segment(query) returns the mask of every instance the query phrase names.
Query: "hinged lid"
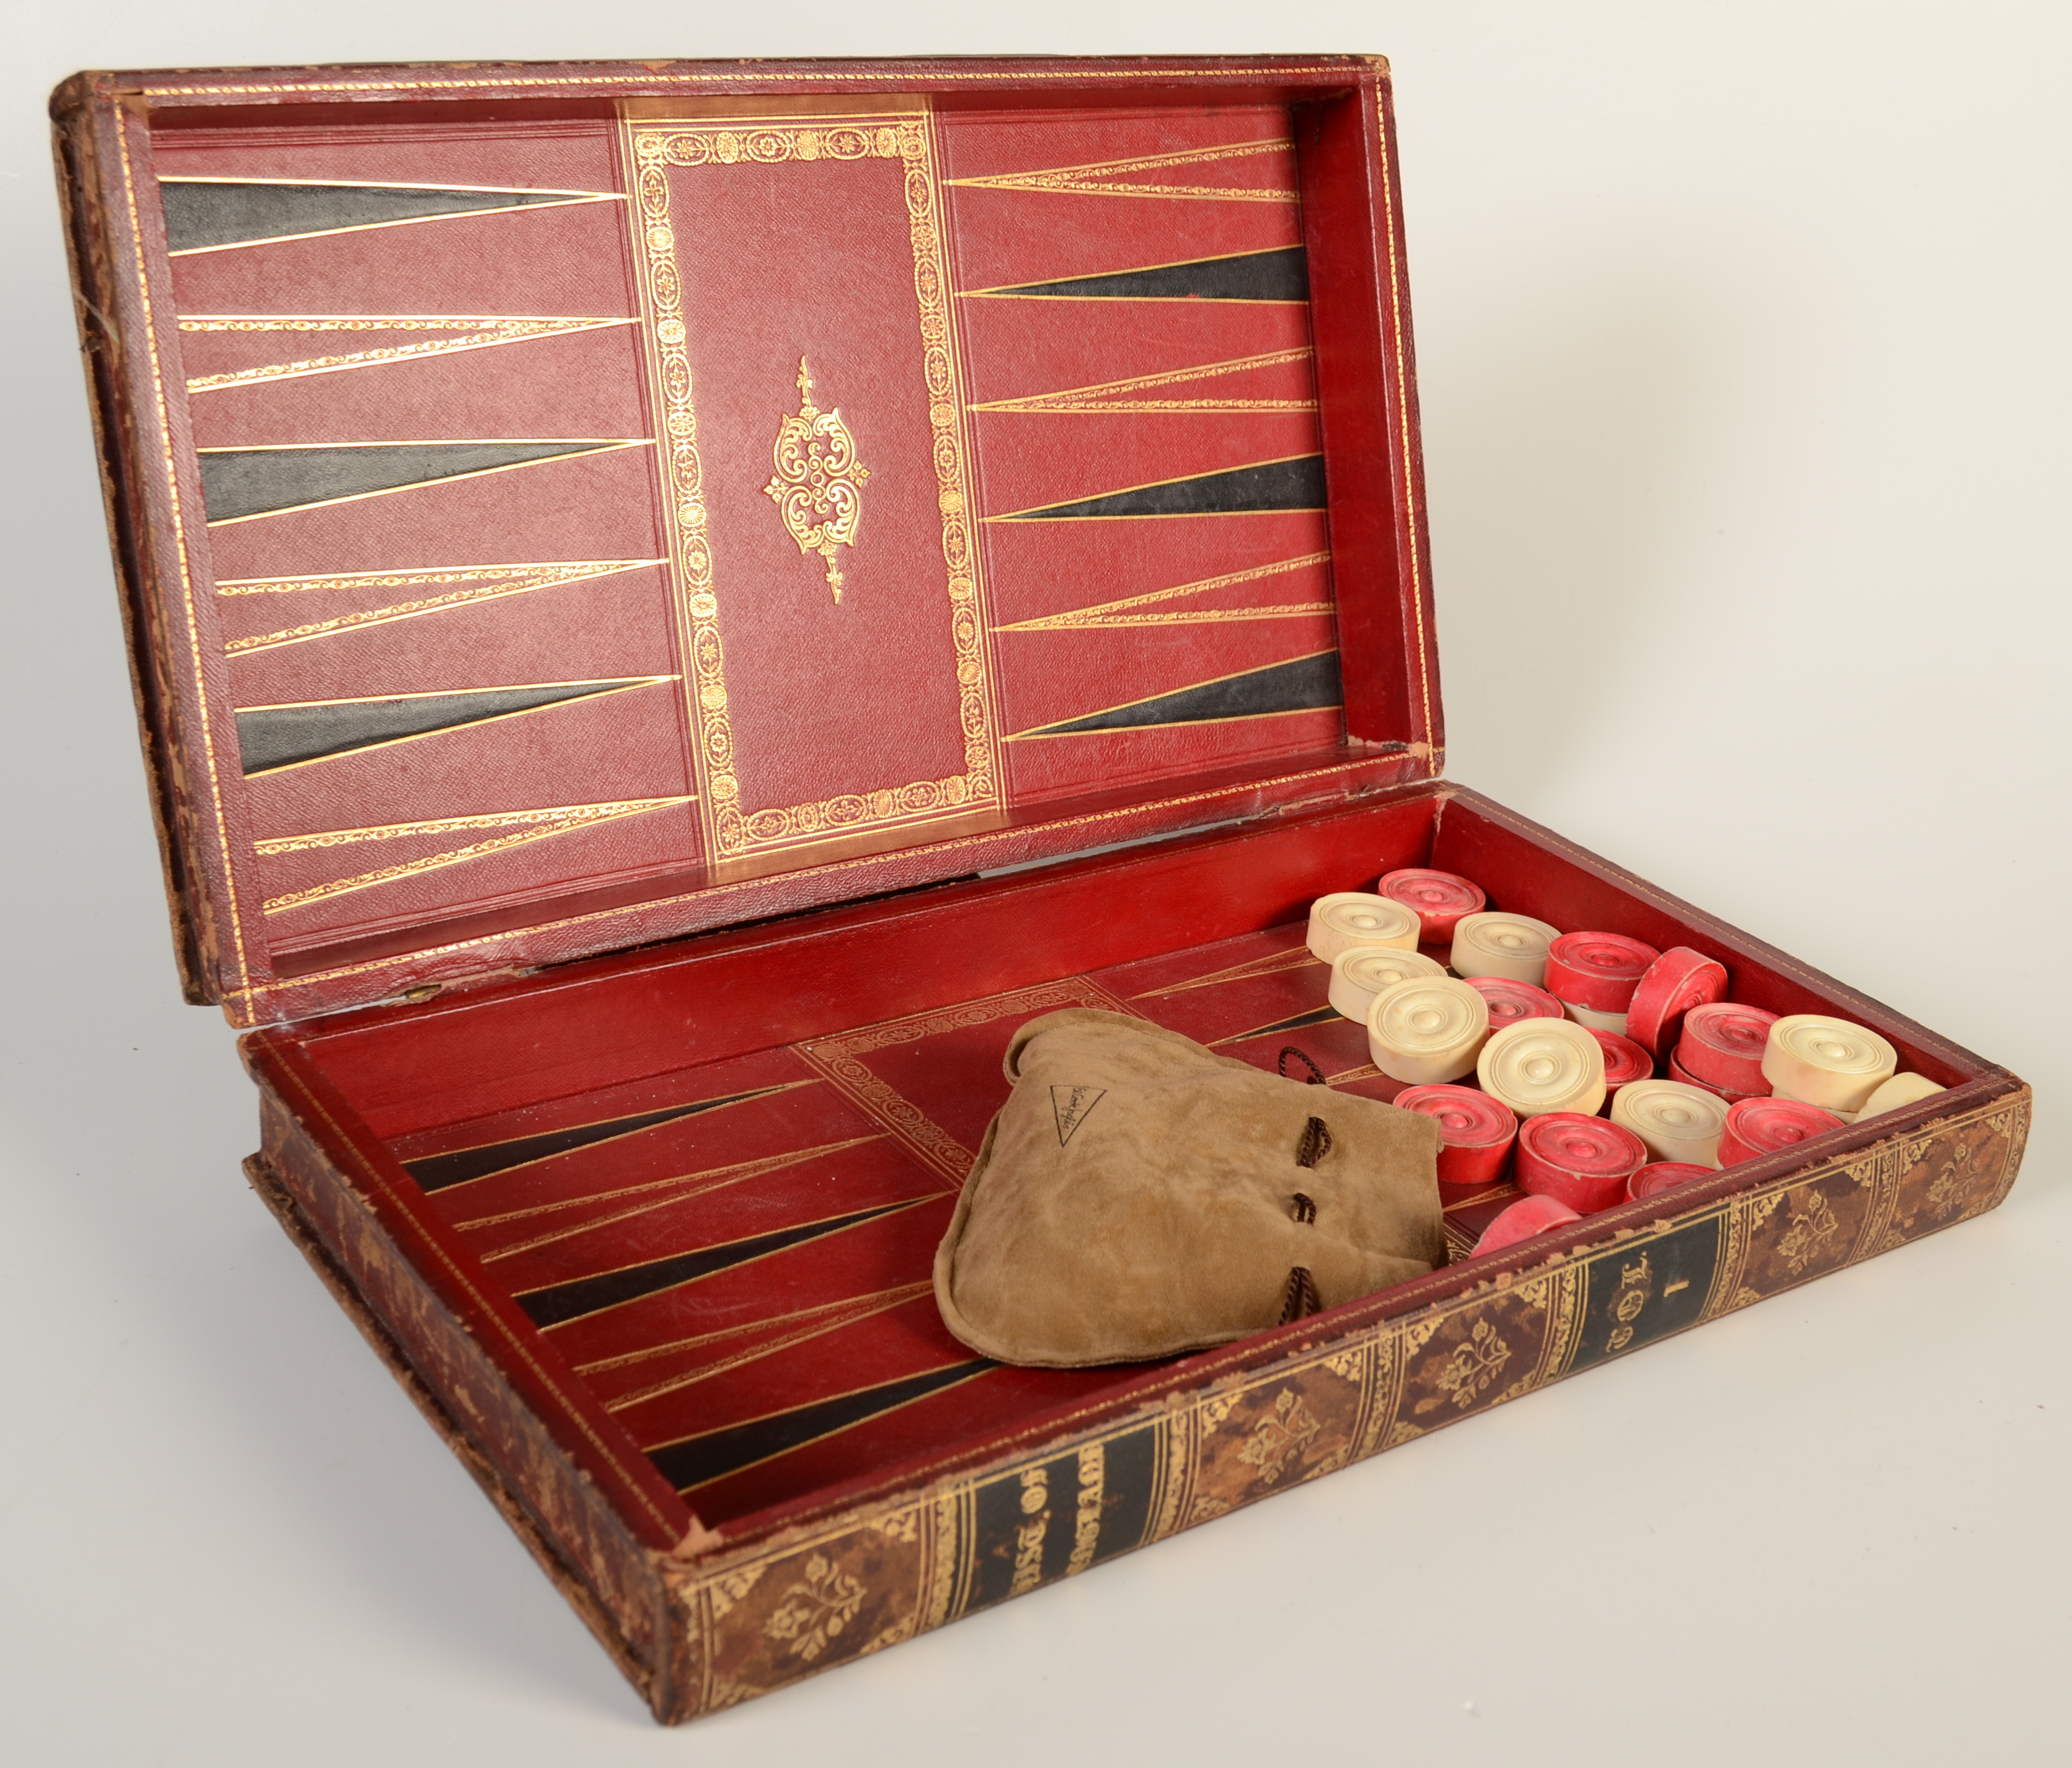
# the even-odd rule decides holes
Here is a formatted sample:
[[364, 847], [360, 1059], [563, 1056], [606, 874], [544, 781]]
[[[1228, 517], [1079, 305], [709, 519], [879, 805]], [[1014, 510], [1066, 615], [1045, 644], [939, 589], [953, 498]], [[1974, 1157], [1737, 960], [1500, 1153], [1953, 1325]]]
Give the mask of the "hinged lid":
[[1208, 60], [676, 64], [80, 76], [55, 99], [84, 332], [188, 989], [246, 1024], [329, 1011], [734, 923], [1432, 776], [1441, 740], [1386, 65], [1366, 57]]

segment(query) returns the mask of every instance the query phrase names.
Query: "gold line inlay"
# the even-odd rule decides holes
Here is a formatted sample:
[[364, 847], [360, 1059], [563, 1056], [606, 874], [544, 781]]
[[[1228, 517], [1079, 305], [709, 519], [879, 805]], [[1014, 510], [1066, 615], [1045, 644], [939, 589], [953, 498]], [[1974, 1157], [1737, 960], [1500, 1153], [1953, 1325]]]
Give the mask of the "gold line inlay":
[[[811, 1438], [790, 1444], [740, 1466], [730, 1467], [680, 1490], [685, 1492], [733, 1477], [865, 1424], [874, 1424], [996, 1370], [999, 1365], [988, 1362], [939, 1388], [861, 1418], [835, 1425]], [[782, 1418], [808, 1405], [822, 1404], [853, 1397], [897, 1382], [957, 1367], [952, 1363], [913, 1371], [908, 1377], [894, 1376], [791, 1408], [786, 1408], [663, 1442], [643, 1445], [643, 1452], [651, 1455], [660, 1450], [729, 1430]]]
[[168, 258], [245, 249], [355, 232], [468, 219], [488, 219], [569, 207], [626, 200], [621, 194], [552, 191], [526, 187], [413, 184], [377, 181], [169, 175], [157, 179], [160, 184], [269, 184], [331, 187], [446, 191], [471, 193], [553, 196], [555, 200], [368, 222], [168, 251]]
[[1310, 448], [1294, 455], [1241, 463], [1229, 467], [1212, 467], [1156, 480], [1113, 487], [1022, 509], [988, 515], [980, 519], [986, 522], [1037, 519], [1075, 520], [1103, 520], [1192, 519], [1242, 514], [1289, 516], [1322, 513], [1322, 510], [1285, 509], [1232, 512], [1208, 510], [1179, 512], [1166, 516], [1051, 516], [1047, 512], [1145, 490], [1320, 457], [1317, 450]]
[[884, 1139], [875, 1133], [791, 1152], [769, 1155], [606, 1192], [541, 1205], [455, 1224], [457, 1228], [482, 1228], [541, 1216], [580, 1207], [639, 1197], [643, 1200], [594, 1218], [540, 1233], [527, 1240], [481, 1254], [483, 1263], [495, 1262], [636, 1217], [810, 1161]]
[[[800, 1323], [775, 1338], [747, 1347], [678, 1376], [659, 1381], [606, 1403], [606, 1410], [616, 1412], [688, 1388], [905, 1305], [930, 1293], [933, 1284], [922, 1281], [803, 1311], [787, 1318]], [[730, 1336], [740, 1336], [778, 1324], [777, 1321], [755, 1323], [705, 1336], [704, 1342]], [[680, 1349], [697, 1341], [679, 1341]]]
[[[594, 440], [586, 438], [487, 438], [487, 442], [558, 441], [593, 443], [565, 453], [440, 476], [385, 487], [209, 521], [212, 529], [389, 495], [460, 483], [485, 476], [594, 457], [631, 448], [652, 446], [652, 438]], [[484, 441], [481, 438], [446, 438], [428, 441], [359, 442], [212, 446], [195, 450], [195, 454], [280, 452], [293, 449], [466, 445]]]
[[384, 316], [316, 315], [271, 316], [184, 315], [178, 321], [181, 332], [200, 335], [284, 332], [299, 335], [320, 335], [331, 332], [429, 332], [455, 334], [421, 342], [317, 356], [193, 377], [185, 383], [190, 395], [398, 362], [636, 323], [633, 318], [549, 318], [401, 315]]
[[576, 1365], [577, 1373], [586, 1375], [611, 1371], [660, 1357], [697, 1349], [726, 1338], [822, 1318], [841, 1310], [898, 1297], [907, 1300], [928, 1290], [933, 1285], [925, 1281], [878, 1291], [862, 1297], [843, 1298], [750, 1320]]
[[1122, 175], [1182, 166], [1212, 164], [1293, 150], [1292, 140], [1278, 138], [1022, 172], [962, 178], [949, 181], [959, 187], [1061, 194], [1187, 200], [1224, 200], [1291, 204], [1299, 200], [1295, 191], [1254, 187], [1173, 184], [1126, 180]]
[[1300, 945], [1190, 979], [1141, 992], [1130, 998], [1142, 999], [1169, 995], [1236, 981], [1252, 979], [1314, 966], [1324, 967], [1305, 945]]
[[[248, 779], [269, 778], [292, 771], [415, 742], [574, 705], [585, 705], [615, 695], [680, 679], [671, 673], [627, 680], [623, 686], [602, 687], [599, 692], [469, 720], [465, 723], [409, 734], [256, 771], [244, 775]], [[286, 703], [236, 709], [240, 712], [285, 709], [305, 705], [356, 704], [365, 696], [349, 699]], [[467, 689], [373, 697], [385, 700], [441, 697], [441, 693], [467, 693]], [[511, 685], [586, 685], [590, 684], [558, 683]]]
[[[224, 857], [224, 890], [235, 955], [236, 981], [231, 993], [241, 993], [250, 986], [251, 970], [246, 957], [223, 793], [218, 775], [191, 561], [183, 517], [153, 306], [150, 270], [145, 253], [130, 142], [130, 130], [148, 128], [143, 119], [125, 113], [117, 118], [116, 126], [130, 229], [130, 241], [157, 417], [162, 487], [171, 521], [204, 756], [208, 775], [210, 803], [220, 854]], [[202, 913], [199, 899], [191, 921], [205, 960], [215, 957], [215, 929]]]
[[975, 405], [976, 411], [1038, 414], [1150, 414], [1253, 411], [1313, 411], [1318, 409], [1316, 398], [1131, 399], [1125, 396], [1310, 360], [1313, 353], [1309, 347], [1301, 347], [1040, 394]]
[[438, 819], [417, 824], [390, 825], [379, 829], [339, 831], [321, 835], [262, 841], [255, 844], [257, 853], [271, 855], [338, 845], [353, 840], [383, 840], [439, 832], [441, 826], [460, 829], [524, 824], [515, 832], [466, 845], [459, 848], [378, 869], [265, 900], [263, 912], [273, 914], [415, 876], [578, 830], [692, 801], [681, 796], [569, 808], [557, 816], [545, 812], [520, 812], [498, 817]]
[[430, 587], [448, 583], [473, 582], [476, 586], [228, 641], [226, 655], [247, 654], [552, 587], [557, 587], [668, 562], [651, 561], [590, 561], [558, 565], [512, 566], [226, 582], [216, 585], [219, 595], [282, 593], [329, 589]]
[[1330, 602], [1277, 604], [1268, 608], [1231, 611], [1227, 615], [1205, 611], [1156, 617], [1131, 615], [1128, 611], [1328, 563], [1332, 555], [1326, 549], [1268, 564], [1069, 611], [997, 627], [995, 631], [1065, 631], [1219, 619], [1289, 618], [1298, 614], [1330, 611]]

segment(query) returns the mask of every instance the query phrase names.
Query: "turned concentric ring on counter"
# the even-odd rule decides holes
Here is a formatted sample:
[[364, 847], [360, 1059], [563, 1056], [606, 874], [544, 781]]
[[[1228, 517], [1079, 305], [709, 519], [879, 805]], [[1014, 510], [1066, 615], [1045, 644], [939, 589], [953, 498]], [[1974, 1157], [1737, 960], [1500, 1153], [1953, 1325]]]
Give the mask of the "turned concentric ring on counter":
[[1343, 951], [1361, 948], [1386, 948], [1415, 951], [1419, 941], [1420, 923], [1416, 912], [1400, 903], [1371, 893], [1342, 892], [1319, 896], [1311, 906], [1305, 941], [1312, 954], [1329, 964]]
[[1730, 1166], [1794, 1145], [1844, 1125], [1834, 1113], [1800, 1101], [1771, 1097], [1755, 1097], [1740, 1101], [1729, 1108], [1725, 1127], [1719, 1145], [1720, 1165]]
[[1444, 977], [1444, 966], [1416, 951], [1379, 947], [1353, 947], [1341, 952], [1331, 960], [1331, 975], [1328, 993], [1329, 1004], [1342, 1016], [1357, 1023], [1365, 1023], [1375, 997], [1398, 982], [1420, 977]]
[[1481, 1188], [1496, 1182], [1509, 1157], [1519, 1127], [1517, 1117], [1505, 1104], [1475, 1088], [1437, 1083], [1407, 1088], [1393, 1101], [1397, 1108], [1435, 1117], [1441, 1125], [1442, 1144], [1438, 1157], [1437, 1174], [1441, 1186], [1454, 1189]]
[[1728, 994], [1729, 977], [1725, 966], [1692, 948], [1680, 946], [1667, 948], [1641, 977], [1628, 1004], [1626, 1034], [1656, 1058], [1667, 1056], [1679, 1037], [1684, 1015], [1692, 1008], [1721, 1001]]
[[1494, 911], [1467, 915], [1457, 924], [1449, 956], [1449, 966], [1459, 977], [1506, 977], [1543, 988], [1548, 949], [1560, 931], [1546, 923], [1524, 915]]
[[1705, 1090], [1671, 1080], [1647, 1079], [1623, 1086], [1612, 1099], [1610, 1120], [1628, 1129], [1646, 1145], [1651, 1162], [1716, 1166], [1729, 1107]]
[[1626, 1199], [1630, 1178], [1647, 1162], [1648, 1151], [1640, 1138], [1627, 1128], [1596, 1116], [1557, 1111], [1534, 1116], [1521, 1125], [1515, 1153], [1514, 1182], [1529, 1194], [1552, 1197], [1581, 1214], [1594, 1213]]
[[1596, 1112], [1605, 1096], [1603, 1051], [1589, 1030], [1569, 1020], [1534, 1019], [1519, 1022], [1489, 1036], [1474, 1065], [1481, 1088], [1523, 1119], [1549, 1112]]
[[1721, 1001], [1693, 1007], [1684, 1015], [1681, 1037], [1675, 1053], [1677, 1062], [1697, 1083], [1740, 1095], [1764, 1095], [1772, 1090], [1762, 1067], [1770, 1032], [1778, 1017], [1758, 1008]]
[[1415, 1085], [1451, 1082], [1474, 1070], [1478, 1055], [1488, 1035], [1488, 1009], [1482, 997], [1465, 982], [1441, 977], [1409, 978], [1375, 996], [1367, 1015], [1370, 1054], [1375, 1066], [1389, 1076]]
[[1420, 943], [1436, 944], [1451, 940], [1459, 921], [1468, 915], [1485, 911], [1487, 898], [1479, 886], [1459, 874], [1429, 869], [1412, 868], [1396, 870], [1381, 876], [1375, 886], [1376, 893], [1404, 904], [1418, 915], [1422, 929]]
[[1836, 1112], [1856, 1113], [1881, 1085], [1896, 1075], [1898, 1057], [1893, 1046], [1882, 1036], [1857, 1024], [1827, 1015], [1804, 1014], [1782, 1017], [1770, 1026], [1761, 1066], [1763, 1076], [1776, 1095]]

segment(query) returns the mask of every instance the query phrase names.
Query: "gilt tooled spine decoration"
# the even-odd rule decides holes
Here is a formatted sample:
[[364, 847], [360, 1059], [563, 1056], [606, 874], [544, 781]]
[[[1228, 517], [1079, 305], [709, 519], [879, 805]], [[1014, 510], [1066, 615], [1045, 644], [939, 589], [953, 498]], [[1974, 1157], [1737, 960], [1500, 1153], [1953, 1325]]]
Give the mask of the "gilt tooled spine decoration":
[[837, 564], [837, 545], [856, 546], [861, 514], [861, 487], [870, 475], [857, 459], [854, 441], [838, 409], [820, 410], [812, 399], [812, 382], [806, 358], [802, 355], [797, 380], [801, 401], [797, 414], [783, 417], [773, 450], [775, 474], [763, 490], [776, 505], [783, 525], [803, 554], [816, 553], [826, 562], [826, 578], [836, 604], [840, 604], [844, 578]]

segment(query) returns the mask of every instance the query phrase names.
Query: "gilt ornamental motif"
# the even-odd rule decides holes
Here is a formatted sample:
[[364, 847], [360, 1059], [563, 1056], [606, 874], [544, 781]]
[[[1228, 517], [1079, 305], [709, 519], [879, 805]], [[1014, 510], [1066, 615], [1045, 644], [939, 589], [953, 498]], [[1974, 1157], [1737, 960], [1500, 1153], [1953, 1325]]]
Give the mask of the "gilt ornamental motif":
[[787, 532], [804, 554], [817, 553], [826, 563], [826, 579], [837, 605], [841, 602], [844, 578], [837, 564], [837, 545], [855, 546], [862, 511], [861, 489], [870, 473], [857, 459], [854, 441], [838, 409], [819, 410], [812, 397], [812, 382], [806, 359], [802, 356], [797, 380], [800, 397], [799, 412], [783, 417], [773, 450], [775, 474], [763, 490], [775, 504]]

